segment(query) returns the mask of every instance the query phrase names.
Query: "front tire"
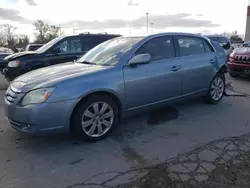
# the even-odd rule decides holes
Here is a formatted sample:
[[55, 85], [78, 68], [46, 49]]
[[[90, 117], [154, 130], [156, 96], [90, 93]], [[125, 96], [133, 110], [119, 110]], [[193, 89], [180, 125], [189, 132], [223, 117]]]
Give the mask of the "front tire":
[[225, 78], [224, 74], [220, 73], [219, 73], [215, 75], [211, 83], [208, 91], [207, 92], [206, 96], [204, 97], [205, 101], [209, 104], [216, 104], [220, 102], [220, 101], [223, 97], [225, 90]]
[[103, 139], [108, 136], [108, 135], [112, 130], [118, 123], [119, 117], [119, 110], [117, 105], [113, 99], [108, 96], [104, 95], [93, 95], [89, 97], [88, 96], [87, 100], [80, 104], [75, 111], [73, 115], [72, 122], [72, 130], [75, 136], [82, 138], [87, 141], [95, 142]]

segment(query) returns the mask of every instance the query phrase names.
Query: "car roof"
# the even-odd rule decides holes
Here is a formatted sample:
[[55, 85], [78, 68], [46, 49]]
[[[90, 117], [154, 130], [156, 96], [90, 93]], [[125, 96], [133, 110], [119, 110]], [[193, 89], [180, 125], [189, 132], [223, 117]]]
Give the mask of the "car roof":
[[145, 38], [150, 37], [150, 38], [154, 37], [167, 36], [171, 35], [180, 36], [187, 36], [196, 37], [205, 38], [202, 35], [198, 34], [189, 33], [179, 32], [167, 32], [165, 33], [148, 34], [144, 34], [132, 35], [127, 35], [123, 37], [141, 37]]
[[67, 37], [72, 36], [77, 36], [81, 35], [92, 36], [122, 36], [120, 34], [116, 34], [102, 33], [91, 33], [87, 32], [85, 33], [81, 33], [77, 35], [70, 35]]

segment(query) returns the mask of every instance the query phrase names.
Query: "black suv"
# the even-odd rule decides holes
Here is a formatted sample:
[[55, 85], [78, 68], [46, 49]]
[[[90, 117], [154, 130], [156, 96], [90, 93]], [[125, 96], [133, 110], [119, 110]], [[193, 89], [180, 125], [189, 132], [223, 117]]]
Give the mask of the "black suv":
[[15, 78], [27, 72], [43, 67], [72, 61], [77, 59], [91, 49], [101, 43], [110, 39], [121, 36], [120, 35], [106, 34], [96, 34], [84, 33], [79, 35], [69, 36], [64, 36], [56, 38], [42, 46], [42, 47], [35, 51], [28, 51], [16, 53], [11, 55], [7, 56], [4, 60], [8, 61], [8, 65], [3, 69], [2, 74], [5, 76], [6, 80], [11, 81]]

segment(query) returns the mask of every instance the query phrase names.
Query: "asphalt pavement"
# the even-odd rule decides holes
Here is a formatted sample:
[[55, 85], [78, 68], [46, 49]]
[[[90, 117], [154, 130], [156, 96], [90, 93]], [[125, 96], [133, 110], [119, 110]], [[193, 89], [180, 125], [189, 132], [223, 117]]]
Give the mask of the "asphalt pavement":
[[[220, 187], [234, 184], [247, 187], [247, 183], [250, 182], [247, 169], [249, 150], [250, 121], [249, 114], [250, 102], [249, 98], [250, 94], [249, 80], [241, 78], [234, 79], [228, 78], [228, 92], [219, 105], [207, 105], [201, 99], [194, 100], [139, 116], [124, 120], [107, 139], [96, 143], [87, 143], [76, 140], [69, 134], [50, 135], [35, 137], [22, 134], [10, 128], [3, 115], [4, 91], [7, 84], [1, 80], [0, 103], [0, 188], [20, 188], [33, 187], [38, 188], [51, 187], [55, 188], [84, 187], [185, 187], [184, 185], [196, 187]], [[238, 175], [230, 176], [233, 172]], [[212, 177], [221, 177], [216, 179]]]

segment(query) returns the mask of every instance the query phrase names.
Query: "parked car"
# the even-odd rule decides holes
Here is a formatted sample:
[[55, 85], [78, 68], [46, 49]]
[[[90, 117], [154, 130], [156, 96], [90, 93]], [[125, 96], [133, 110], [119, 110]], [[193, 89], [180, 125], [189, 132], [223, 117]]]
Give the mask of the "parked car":
[[17, 48], [18, 52], [21, 52], [25, 50], [24, 48]]
[[245, 47], [238, 48], [234, 50], [231, 54], [229, 58], [228, 67], [228, 71], [230, 76], [232, 77], [245, 76], [249, 76], [250, 78], [250, 48], [249, 46], [248, 48], [246, 44]]
[[213, 41], [216, 41], [221, 44], [222, 47], [226, 50], [227, 50], [228, 54], [230, 54], [233, 50], [233, 45], [232, 47], [230, 39], [224, 36], [218, 35], [206, 35], [206, 37], [207, 37]]
[[250, 41], [248, 41], [244, 43], [243, 42], [242, 47], [250, 47]]
[[35, 51], [44, 45], [42, 44], [28, 44], [25, 49], [25, 51]]
[[15, 78], [23, 74], [36, 69], [43, 67], [71, 61], [75, 60], [88, 51], [92, 48], [99, 44], [113, 38], [121, 35], [105, 34], [92, 34], [86, 33], [88, 34], [82, 34], [71, 36], [62, 36], [55, 39], [42, 46], [42, 47], [35, 51], [29, 51], [17, 53], [6, 57], [5, 59], [9, 62], [7, 67], [3, 71], [2, 73], [8, 81], [12, 81]]
[[216, 51], [209, 39], [198, 35], [181, 33], [164, 33], [141, 37], [119, 37], [105, 42], [97, 46], [73, 63], [66, 63], [36, 70], [19, 77], [12, 82], [7, 90], [5, 97], [5, 112], [12, 127], [20, 131], [33, 134], [38, 133], [65, 131], [71, 131], [76, 135], [90, 141], [97, 141], [107, 136], [118, 123], [120, 119], [136, 113], [141, 113], [150, 109], [197, 97], [203, 97], [207, 103], [216, 104], [222, 99], [225, 88], [225, 79], [224, 74], [227, 55], [224, 50]]
[[6, 68], [6, 66], [8, 63], [8, 61], [5, 61], [4, 58], [9, 55], [14, 53], [13, 50], [12, 50], [8, 48], [0, 47], [0, 70], [2, 70], [5, 66]]

